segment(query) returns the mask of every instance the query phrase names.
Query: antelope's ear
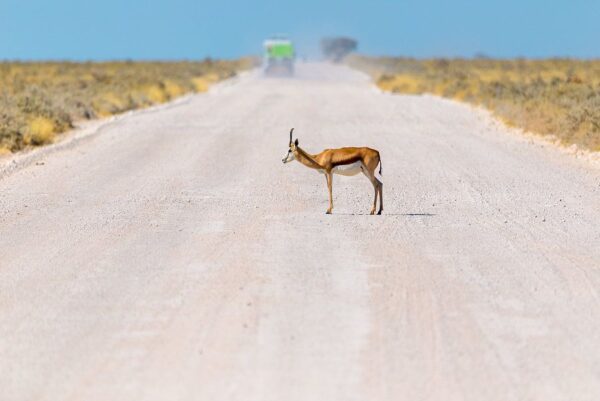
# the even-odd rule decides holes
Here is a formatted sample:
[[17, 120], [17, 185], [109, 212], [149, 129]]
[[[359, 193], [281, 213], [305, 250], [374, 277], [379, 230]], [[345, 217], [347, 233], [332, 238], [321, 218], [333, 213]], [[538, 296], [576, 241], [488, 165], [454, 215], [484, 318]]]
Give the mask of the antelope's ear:
[[297, 138], [296, 138], [294, 143], [295, 143], [296, 146], [298, 146], [299, 142]]

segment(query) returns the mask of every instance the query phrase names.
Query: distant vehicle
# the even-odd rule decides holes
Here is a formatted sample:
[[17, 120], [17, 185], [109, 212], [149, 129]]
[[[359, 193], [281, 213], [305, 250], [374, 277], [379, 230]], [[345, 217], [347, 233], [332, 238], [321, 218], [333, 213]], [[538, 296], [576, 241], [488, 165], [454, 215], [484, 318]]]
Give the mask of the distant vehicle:
[[268, 39], [264, 41], [264, 71], [266, 75], [273, 76], [292, 76], [294, 72], [294, 67], [295, 51], [292, 41], [283, 36], [279, 36]]

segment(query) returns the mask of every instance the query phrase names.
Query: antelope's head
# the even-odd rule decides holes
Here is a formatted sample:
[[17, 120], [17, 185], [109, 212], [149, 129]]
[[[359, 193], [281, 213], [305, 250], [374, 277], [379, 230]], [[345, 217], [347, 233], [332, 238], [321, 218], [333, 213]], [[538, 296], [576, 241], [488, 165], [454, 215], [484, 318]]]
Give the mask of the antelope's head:
[[289, 148], [287, 152], [284, 156], [282, 160], [284, 164], [292, 161], [296, 159], [296, 155], [298, 144], [298, 138], [294, 141], [292, 141], [292, 136], [294, 128], [292, 128], [290, 132], [289, 144]]

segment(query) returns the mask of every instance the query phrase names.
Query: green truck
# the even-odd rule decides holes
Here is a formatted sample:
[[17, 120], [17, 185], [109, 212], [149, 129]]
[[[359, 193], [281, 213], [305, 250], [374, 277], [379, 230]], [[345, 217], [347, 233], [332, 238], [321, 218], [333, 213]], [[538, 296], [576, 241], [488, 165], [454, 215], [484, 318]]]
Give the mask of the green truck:
[[275, 37], [264, 41], [264, 71], [267, 76], [292, 76], [294, 72], [294, 65], [295, 53], [293, 43], [288, 39], [284, 37]]

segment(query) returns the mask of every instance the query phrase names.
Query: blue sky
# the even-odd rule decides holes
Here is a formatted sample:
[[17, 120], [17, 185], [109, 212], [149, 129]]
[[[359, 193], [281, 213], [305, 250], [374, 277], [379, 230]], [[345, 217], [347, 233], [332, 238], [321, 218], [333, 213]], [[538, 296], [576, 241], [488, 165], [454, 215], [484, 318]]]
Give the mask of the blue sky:
[[0, 59], [72, 59], [76, 60], [133, 59], [196, 59], [208, 56], [231, 58], [242, 55], [260, 53], [262, 39], [274, 33], [287, 33], [296, 41], [300, 54], [315, 54], [319, 38], [325, 35], [346, 35], [357, 38], [360, 52], [374, 55], [441, 56], [471, 56], [477, 52], [496, 57], [539, 57], [560, 56], [600, 58], [600, 0], [523, 0], [385, 1], [320, 1], [316, 0], [288, 1], [262, 0], [258, 1], [224, 0], [202, 1], [180, 0], [163, 1], [115, 0], [92, 1], [80, 0], [0, 0]]

